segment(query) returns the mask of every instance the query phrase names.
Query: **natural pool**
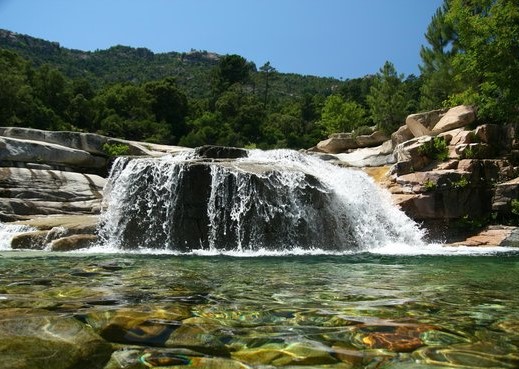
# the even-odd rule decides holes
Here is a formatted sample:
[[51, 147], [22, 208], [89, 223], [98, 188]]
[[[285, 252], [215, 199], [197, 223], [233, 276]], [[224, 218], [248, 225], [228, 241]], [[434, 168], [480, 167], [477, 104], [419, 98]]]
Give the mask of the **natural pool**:
[[426, 255], [396, 255], [381, 253], [361, 253], [331, 256], [322, 255], [253, 257], [161, 255], [143, 254], [66, 254], [4, 251], [0, 255], [0, 368], [184, 368], [403, 368], [407, 369], [444, 368], [519, 368], [519, 250], [486, 254], [458, 249], [449, 253]]

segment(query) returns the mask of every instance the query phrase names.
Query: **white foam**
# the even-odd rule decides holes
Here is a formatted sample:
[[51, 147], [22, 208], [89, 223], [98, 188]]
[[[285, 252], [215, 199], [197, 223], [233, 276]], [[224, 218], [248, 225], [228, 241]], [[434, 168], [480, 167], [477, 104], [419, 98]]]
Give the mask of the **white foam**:
[[185, 256], [215, 257], [218, 256], [225, 256], [241, 258], [266, 257], [309, 256], [341, 256], [348, 257], [365, 254], [391, 256], [480, 256], [491, 255], [514, 252], [519, 254], [519, 248], [515, 247], [489, 246], [482, 247], [464, 246], [451, 246], [440, 244], [424, 244], [417, 246], [403, 244], [391, 243], [381, 246], [372, 248], [368, 250], [356, 250], [332, 251], [315, 248], [305, 249], [296, 247], [279, 250], [268, 250], [264, 249], [250, 250], [219, 250], [214, 248], [208, 249], [198, 249], [187, 252], [179, 252], [174, 249], [162, 248], [142, 248], [131, 250], [105, 245], [98, 245], [87, 249], [72, 251], [68, 253], [84, 254], [103, 254], [158, 255]]
[[519, 248], [496, 246], [480, 246], [476, 247], [472, 246], [453, 246], [435, 243], [429, 244], [423, 244], [418, 247], [407, 244], [399, 244], [393, 243], [370, 249], [369, 252], [373, 254], [386, 255], [402, 256], [439, 255], [450, 256], [463, 255], [480, 255], [493, 254], [507, 252], [519, 252]]
[[13, 238], [17, 235], [28, 232], [35, 231], [36, 229], [32, 227], [24, 225], [13, 224], [9, 223], [4, 223], [0, 222], [0, 250], [11, 250], [11, 242]]

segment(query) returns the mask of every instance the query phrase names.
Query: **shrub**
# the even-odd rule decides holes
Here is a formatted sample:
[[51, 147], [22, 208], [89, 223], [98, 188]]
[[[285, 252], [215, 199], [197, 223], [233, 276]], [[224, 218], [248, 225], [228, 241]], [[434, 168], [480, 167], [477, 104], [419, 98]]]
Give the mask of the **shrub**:
[[128, 155], [130, 151], [130, 147], [129, 146], [125, 144], [109, 143], [105, 143], [103, 146], [103, 150], [107, 155], [112, 157], [117, 156]]
[[352, 133], [352, 137], [355, 138], [362, 135], [371, 135], [373, 132], [373, 128], [368, 126], [360, 126], [356, 128], [355, 128]]
[[469, 183], [468, 179], [466, 177], [462, 177], [457, 181], [452, 183], [452, 187], [456, 189], [461, 189], [467, 187]]
[[422, 146], [420, 148], [420, 153], [434, 160], [443, 161], [447, 160], [449, 156], [448, 150], [447, 143], [443, 138], [439, 137], [434, 137], [433, 139], [427, 142]]
[[426, 192], [435, 190], [437, 186], [437, 184], [429, 179], [425, 181], [423, 185]]
[[511, 204], [511, 213], [517, 216], [519, 216], [519, 200], [517, 199], [512, 199]]

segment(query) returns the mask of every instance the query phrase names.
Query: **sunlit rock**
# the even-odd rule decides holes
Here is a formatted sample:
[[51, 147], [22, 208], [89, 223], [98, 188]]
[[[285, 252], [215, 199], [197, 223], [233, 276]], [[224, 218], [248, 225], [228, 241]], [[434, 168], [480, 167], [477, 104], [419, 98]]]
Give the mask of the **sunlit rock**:
[[10, 167], [12, 168], [0, 168], [0, 220], [3, 215], [7, 218], [50, 214], [91, 214], [99, 211], [102, 197], [102, 192], [105, 180], [97, 175], [51, 170], [42, 170]]
[[50, 369], [103, 368], [110, 356], [112, 350], [110, 345], [85, 325], [73, 318], [54, 315], [40, 316], [11, 315], [8, 310], [3, 309], [0, 319], [0, 355], [2, 359], [0, 366], [11, 369], [24, 369], [29, 368]]
[[331, 348], [319, 343], [310, 341], [293, 343], [288, 345], [270, 344], [261, 347], [242, 350], [232, 354], [232, 357], [251, 365], [272, 365], [276, 366], [299, 365], [321, 365], [337, 363], [337, 359], [333, 358]]
[[442, 109], [440, 110], [435, 110], [427, 112], [422, 112], [410, 115], [406, 119], [406, 125], [414, 136], [415, 137], [420, 137], [426, 135], [430, 135], [433, 128], [441, 118], [446, 111], [447, 110]]
[[475, 109], [470, 106], [461, 105], [452, 108], [448, 110], [434, 126], [432, 129], [433, 134], [437, 134], [443, 132], [467, 126], [474, 122], [476, 118]]

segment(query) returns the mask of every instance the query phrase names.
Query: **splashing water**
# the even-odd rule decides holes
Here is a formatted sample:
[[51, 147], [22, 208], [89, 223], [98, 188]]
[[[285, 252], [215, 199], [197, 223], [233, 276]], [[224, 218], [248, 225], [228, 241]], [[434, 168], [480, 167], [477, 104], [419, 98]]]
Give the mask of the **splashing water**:
[[234, 160], [214, 160], [197, 157], [191, 153], [159, 158], [119, 158], [114, 165], [105, 192], [105, 203], [100, 234], [105, 250], [136, 250], [147, 249], [186, 253], [215, 254], [219, 253], [246, 254], [261, 252], [269, 254], [306, 253], [341, 253], [388, 246], [392, 244], [423, 245], [422, 234], [417, 225], [391, 204], [388, 194], [379, 189], [364, 172], [336, 167], [319, 159], [288, 150], [259, 151], [253, 149], [247, 157]]
[[24, 225], [13, 224], [5, 223], [0, 222], [0, 251], [7, 250], [11, 250], [11, 242], [13, 238], [17, 235], [28, 232], [35, 231], [36, 229], [32, 227]]

